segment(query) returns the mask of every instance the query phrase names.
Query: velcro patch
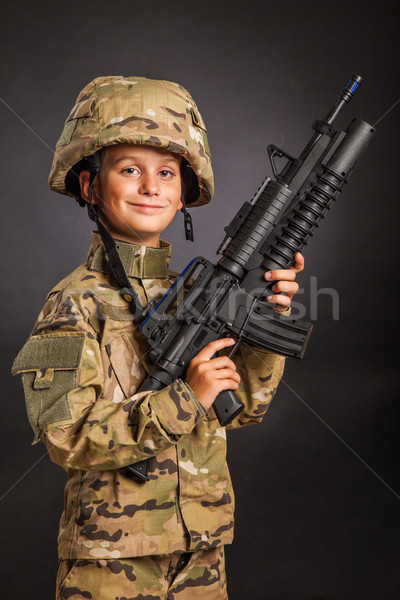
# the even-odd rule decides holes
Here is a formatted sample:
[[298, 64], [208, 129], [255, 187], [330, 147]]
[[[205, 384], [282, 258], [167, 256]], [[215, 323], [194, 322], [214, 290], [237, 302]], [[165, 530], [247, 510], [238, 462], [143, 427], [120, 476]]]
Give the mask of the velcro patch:
[[60, 334], [49, 334], [41, 336], [35, 336], [29, 339], [23, 347], [16, 358], [12, 367], [12, 374], [14, 375], [20, 372], [41, 369], [76, 369], [80, 363], [85, 337], [85, 333], [71, 333]]
[[68, 332], [63, 334], [48, 334], [41, 336], [34, 336], [27, 341], [15, 360], [12, 369], [13, 375], [20, 373], [22, 378], [29, 421], [37, 437], [42, 429], [52, 423], [71, 419], [71, 413], [68, 400], [68, 394], [76, 387], [77, 369], [80, 364], [85, 338], [85, 333]]
[[75, 130], [78, 119], [74, 119], [67, 121], [65, 125], [61, 135], [57, 143], [56, 148], [61, 147], [59, 146], [67, 145], [70, 141]]

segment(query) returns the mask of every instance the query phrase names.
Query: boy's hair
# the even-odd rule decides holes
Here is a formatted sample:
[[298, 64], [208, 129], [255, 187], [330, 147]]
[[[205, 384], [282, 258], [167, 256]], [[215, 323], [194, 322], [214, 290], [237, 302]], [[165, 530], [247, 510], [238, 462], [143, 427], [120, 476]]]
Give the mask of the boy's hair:
[[83, 207], [83, 201], [80, 195], [79, 174], [84, 168], [91, 172], [101, 164], [101, 149], [118, 143], [132, 143], [164, 149], [182, 156], [182, 176], [184, 200], [188, 207], [198, 206], [208, 203], [212, 198], [214, 187], [210, 153], [205, 125], [193, 99], [183, 87], [173, 82], [136, 77], [107, 76], [96, 78], [83, 89], [65, 123], [63, 131], [58, 141], [49, 179], [50, 186], [54, 191], [75, 197]]

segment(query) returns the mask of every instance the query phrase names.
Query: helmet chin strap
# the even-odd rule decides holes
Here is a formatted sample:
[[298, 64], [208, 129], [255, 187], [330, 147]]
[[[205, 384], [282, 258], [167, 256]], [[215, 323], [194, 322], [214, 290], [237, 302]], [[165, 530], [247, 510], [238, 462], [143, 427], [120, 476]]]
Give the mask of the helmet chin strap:
[[184, 193], [182, 193], [181, 200], [183, 205], [182, 209], [181, 209], [184, 215], [184, 224], [185, 234], [186, 240], [194, 242], [194, 233], [192, 219], [187, 209], [184, 197]]
[[191, 216], [187, 208], [185, 199], [189, 198], [191, 203], [190, 191], [193, 187], [193, 173], [192, 169], [188, 164], [186, 160], [182, 158], [180, 169], [181, 177], [181, 187], [182, 185], [181, 198], [182, 204], [183, 206], [181, 210], [184, 216], [184, 227], [186, 240], [194, 242], [194, 235], [193, 224]]

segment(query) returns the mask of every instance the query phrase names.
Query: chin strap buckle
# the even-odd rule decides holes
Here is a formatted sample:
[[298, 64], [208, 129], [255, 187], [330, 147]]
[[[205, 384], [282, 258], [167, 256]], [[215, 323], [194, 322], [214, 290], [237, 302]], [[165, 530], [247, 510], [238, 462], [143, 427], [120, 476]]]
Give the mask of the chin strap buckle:
[[184, 224], [185, 234], [186, 240], [194, 242], [194, 232], [192, 219], [186, 207], [185, 201], [183, 195], [182, 196], [182, 205], [183, 203], [182, 211], [184, 215]]

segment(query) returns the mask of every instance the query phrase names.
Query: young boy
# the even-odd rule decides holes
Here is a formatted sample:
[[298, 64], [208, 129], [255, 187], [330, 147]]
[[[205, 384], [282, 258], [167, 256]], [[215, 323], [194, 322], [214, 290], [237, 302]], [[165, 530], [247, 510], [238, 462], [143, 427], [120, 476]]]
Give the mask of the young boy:
[[[138, 330], [139, 319], [132, 318], [151, 300], [160, 299], [176, 276], [168, 270], [171, 246], [159, 237], [181, 208], [185, 213], [185, 231], [191, 230], [186, 208], [209, 203], [213, 193], [213, 179], [205, 125], [191, 96], [178, 84], [135, 77], [99, 77], [84, 88], [67, 120], [58, 143], [49, 181], [51, 189], [76, 198], [100, 228], [93, 233], [87, 261], [52, 289], [29, 338], [13, 364], [13, 373], [22, 375], [29, 419], [35, 433], [34, 442], [44, 441], [52, 460], [64, 468], [68, 477], [58, 540], [57, 599], [140, 599], [144, 600], [227, 599], [223, 546], [233, 540], [233, 493], [226, 461], [226, 436], [211, 406], [220, 391], [232, 388], [246, 407], [227, 429], [260, 422], [275, 392], [283, 370], [284, 358], [243, 344], [232, 361], [225, 355], [213, 356], [234, 343], [229, 337], [206, 345], [191, 362], [184, 378], [157, 392], [137, 392], [151, 369], [146, 339]], [[303, 257], [298, 253], [293, 269], [271, 272], [270, 281], [276, 281], [270, 300], [279, 310], [286, 310], [298, 287], [293, 279], [303, 267]], [[149, 457], [148, 483], [128, 474], [124, 467]]]

